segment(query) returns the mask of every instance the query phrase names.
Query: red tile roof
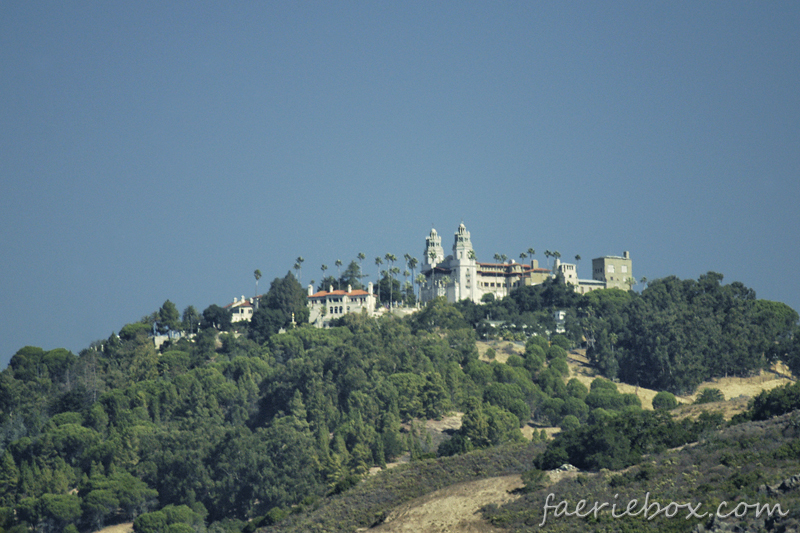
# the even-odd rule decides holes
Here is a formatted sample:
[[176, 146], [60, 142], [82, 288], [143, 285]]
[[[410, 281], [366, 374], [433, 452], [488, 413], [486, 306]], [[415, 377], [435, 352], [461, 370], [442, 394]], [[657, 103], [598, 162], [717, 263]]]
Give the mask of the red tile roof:
[[353, 290], [349, 293], [343, 290], [335, 290], [331, 292], [325, 291], [321, 291], [314, 294], [308, 296], [308, 298], [320, 298], [330, 296], [346, 296], [350, 297], [359, 296], [369, 296], [369, 292], [362, 290]]
[[253, 305], [250, 301], [250, 299], [247, 299], [243, 300], [238, 300], [240, 301], [230, 303], [224, 306], [225, 310], [226, 309], [234, 307], [252, 307]]

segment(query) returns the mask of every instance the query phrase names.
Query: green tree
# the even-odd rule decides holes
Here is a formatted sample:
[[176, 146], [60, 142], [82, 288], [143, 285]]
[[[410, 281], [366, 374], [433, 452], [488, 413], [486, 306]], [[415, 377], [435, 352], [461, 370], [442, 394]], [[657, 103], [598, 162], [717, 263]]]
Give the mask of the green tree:
[[232, 326], [230, 310], [220, 307], [216, 304], [212, 304], [203, 311], [203, 319], [201, 325], [204, 328], [215, 328], [220, 331], [226, 331], [230, 330]]
[[666, 391], [659, 391], [654, 397], [652, 401], [652, 406], [654, 410], [670, 410], [675, 408], [679, 405], [677, 400], [674, 395]]
[[335, 265], [337, 269], [337, 288], [341, 290], [341, 285], [340, 285], [338, 280], [342, 279], [341, 278], [341, 267], [343, 263], [341, 259], [336, 259], [335, 264]]
[[261, 270], [257, 269], [254, 271], [255, 285], [255, 292], [254, 296], [256, 305], [256, 309], [257, 309], [258, 303], [258, 282], [262, 276]]
[[157, 313], [157, 329], [160, 334], [164, 334], [171, 330], [174, 331], [180, 329], [180, 315], [175, 305], [170, 300], [166, 300]]
[[249, 325], [248, 334], [251, 339], [259, 343], [263, 343], [282, 328], [288, 328], [295, 324], [304, 324], [308, 322], [309, 312], [307, 305], [307, 294], [293, 275], [288, 271], [284, 278], [275, 278], [272, 282], [269, 290], [263, 298], [259, 307], [254, 313]]
[[357, 253], [357, 257], [359, 265], [359, 280], [366, 276], [363, 272], [363, 261], [366, 257], [366, 255], [362, 252]]
[[201, 316], [199, 312], [191, 305], [190, 305], [184, 309], [182, 317], [182, 324], [181, 326], [183, 330], [192, 333], [196, 332], [201, 322]]

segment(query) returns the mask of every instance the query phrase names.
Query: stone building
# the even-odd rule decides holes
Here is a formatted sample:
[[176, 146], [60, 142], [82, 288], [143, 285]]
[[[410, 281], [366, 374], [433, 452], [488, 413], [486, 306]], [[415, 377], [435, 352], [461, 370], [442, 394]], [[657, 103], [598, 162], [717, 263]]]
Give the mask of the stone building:
[[420, 289], [420, 302], [424, 303], [442, 295], [450, 302], [468, 299], [479, 304], [483, 296], [490, 293], [499, 299], [508, 296], [516, 287], [540, 284], [559, 273], [563, 276], [564, 282], [572, 286], [576, 292], [583, 294], [597, 289], [614, 287], [626, 290], [630, 288], [627, 280], [633, 276], [631, 260], [627, 251], [622, 257], [608, 256], [592, 260], [594, 272], [592, 279], [579, 279], [576, 265], [562, 262], [557, 258], [552, 269], [540, 268], [537, 260], [532, 259], [529, 264], [512, 261], [501, 263], [485, 263], [477, 261], [470, 235], [462, 222], [455, 233], [451, 254], [445, 256], [441, 238], [434, 228], [428, 235], [420, 271], [425, 277], [425, 282]]
[[309, 285], [307, 291], [307, 303], [310, 313], [308, 321], [318, 327], [327, 327], [332, 319], [341, 318], [344, 314], [365, 312], [370, 316], [375, 316], [376, 296], [373, 292], [373, 283], [369, 282], [367, 291], [361, 290], [352, 290], [351, 286], [347, 285], [347, 291], [341, 290], [334, 290], [332, 286], [326, 291], [313, 292], [313, 286]]
[[616, 288], [624, 290], [629, 290], [633, 283], [634, 278], [632, 268], [632, 263], [629, 252], [625, 251], [622, 256], [608, 256], [592, 259], [592, 265], [593, 271], [592, 276], [593, 280], [604, 282], [606, 288]]

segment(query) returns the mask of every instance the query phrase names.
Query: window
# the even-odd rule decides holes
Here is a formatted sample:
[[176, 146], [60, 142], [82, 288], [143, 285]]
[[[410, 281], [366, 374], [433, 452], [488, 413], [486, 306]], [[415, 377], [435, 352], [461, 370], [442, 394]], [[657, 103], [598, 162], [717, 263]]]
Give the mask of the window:
[[613, 273], [615, 272], [615, 268], [614, 265], [608, 265], [607, 268], [608, 273]]
[[626, 273], [628, 272], [627, 265], [622, 265], [621, 267], [621, 271], [622, 273]]

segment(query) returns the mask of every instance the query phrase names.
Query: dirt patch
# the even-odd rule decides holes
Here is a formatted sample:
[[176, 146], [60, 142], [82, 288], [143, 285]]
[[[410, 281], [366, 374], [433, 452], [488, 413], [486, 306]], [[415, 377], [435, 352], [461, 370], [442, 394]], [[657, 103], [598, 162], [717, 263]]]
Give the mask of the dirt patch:
[[498, 533], [503, 530], [495, 528], [483, 520], [478, 510], [489, 503], [501, 504], [521, 497], [511, 492], [523, 486], [520, 475], [510, 475], [457, 484], [416, 499], [401, 506], [391, 512], [384, 523], [369, 530], [384, 533], [416, 532], [459, 533]]

